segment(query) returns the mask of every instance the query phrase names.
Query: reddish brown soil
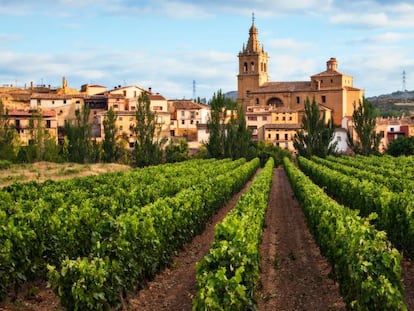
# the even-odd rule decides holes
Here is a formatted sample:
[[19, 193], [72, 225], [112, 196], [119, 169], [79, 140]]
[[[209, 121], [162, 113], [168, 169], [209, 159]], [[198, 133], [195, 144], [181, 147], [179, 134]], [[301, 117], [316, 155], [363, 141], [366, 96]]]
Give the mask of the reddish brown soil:
[[[330, 268], [325, 258], [320, 253], [308, 229], [302, 212], [294, 198], [293, 193], [283, 169], [279, 168], [274, 171], [273, 181], [265, 223], [261, 248], [262, 261], [261, 266], [261, 280], [258, 290], [258, 310], [301, 311], [324, 310], [345, 310], [337, 285], [328, 276]], [[214, 227], [234, 206], [238, 198], [248, 187], [250, 183], [241, 192], [236, 195], [214, 216], [202, 234], [194, 238], [192, 242], [186, 245], [174, 259], [172, 264], [148, 283], [146, 288], [128, 295], [127, 310], [192, 310], [192, 300], [196, 294], [195, 285], [195, 265], [208, 251], [214, 236]], [[58, 301], [51, 291], [39, 285], [39, 292], [34, 294], [31, 298], [20, 296], [17, 302], [13, 304], [9, 303], [0, 305], [0, 311], [21, 311], [25, 310], [48, 311], [62, 310], [57, 307]], [[410, 262], [404, 261], [403, 266], [406, 285], [406, 302], [411, 304], [408, 310], [412, 310], [414, 293], [414, 265]]]

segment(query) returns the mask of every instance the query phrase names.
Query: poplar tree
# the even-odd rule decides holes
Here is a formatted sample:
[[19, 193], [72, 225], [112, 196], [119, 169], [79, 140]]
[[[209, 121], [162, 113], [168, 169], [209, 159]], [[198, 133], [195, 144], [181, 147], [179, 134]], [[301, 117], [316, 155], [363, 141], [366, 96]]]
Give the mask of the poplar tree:
[[0, 100], [0, 159], [11, 161], [14, 161], [16, 156], [15, 147], [17, 139], [18, 141], [17, 133], [14, 127], [10, 122], [9, 114], [7, 109], [6, 109], [3, 104]]
[[104, 162], [113, 162], [117, 160], [117, 151], [116, 134], [117, 130], [116, 125], [116, 120], [117, 116], [111, 107], [108, 111], [105, 120], [103, 121], [104, 133], [104, 138], [102, 143], [103, 153], [103, 158]]
[[161, 147], [165, 142], [165, 140], [159, 140], [160, 128], [157, 124], [156, 115], [150, 108], [150, 100], [147, 93], [143, 91], [138, 98], [138, 103], [136, 113], [136, 125], [132, 129], [136, 136], [135, 149], [135, 159], [137, 167], [142, 167], [150, 165], [155, 165], [161, 163], [163, 153]]
[[75, 111], [75, 120], [65, 120], [65, 133], [67, 138], [68, 144], [67, 148], [68, 152], [69, 161], [80, 163], [84, 163], [90, 161], [91, 157], [91, 136], [92, 138], [91, 130], [91, 126], [89, 122], [89, 118], [90, 110], [89, 106], [84, 105], [83, 109]]
[[305, 104], [305, 113], [302, 119], [302, 124], [301, 129], [296, 132], [293, 144], [299, 155], [307, 157], [314, 155], [321, 157], [325, 157], [329, 154], [335, 153], [337, 143], [332, 141], [334, 134], [334, 128], [332, 118], [326, 123], [324, 115], [320, 113], [319, 107], [313, 97], [312, 104], [307, 97], [306, 99]]
[[357, 108], [355, 104], [354, 105], [353, 119], [352, 117], [354, 127], [357, 137], [353, 137], [353, 133], [348, 130], [348, 144], [351, 149], [356, 153], [364, 155], [377, 154], [379, 153], [379, 146], [381, 138], [381, 135], [375, 132], [376, 124], [376, 118], [374, 109], [372, 104], [364, 97]]

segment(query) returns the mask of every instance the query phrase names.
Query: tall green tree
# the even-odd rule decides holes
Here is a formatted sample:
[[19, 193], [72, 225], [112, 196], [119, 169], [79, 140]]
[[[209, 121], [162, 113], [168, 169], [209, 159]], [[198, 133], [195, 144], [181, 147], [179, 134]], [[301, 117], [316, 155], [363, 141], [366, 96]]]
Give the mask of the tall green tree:
[[379, 146], [381, 138], [381, 135], [375, 132], [376, 124], [376, 117], [374, 108], [372, 104], [364, 97], [357, 108], [354, 103], [353, 121], [354, 127], [357, 137], [353, 137], [353, 133], [348, 130], [348, 143], [351, 149], [356, 153], [364, 155], [377, 154], [379, 153]]
[[163, 155], [162, 146], [167, 141], [164, 139], [159, 139], [161, 129], [157, 122], [155, 112], [151, 111], [150, 106], [150, 100], [147, 93], [143, 91], [138, 98], [138, 103], [136, 113], [136, 125], [132, 129], [136, 136], [135, 149], [135, 159], [137, 167], [142, 167], [150, 165], [155, 165], [162, 162]]
[[68, 154], [68, 160], [73, 162], [82, 163], [88, 162], [95, 157], [91, 154], [92, 152], [91, 138], [92, 136], [91, 129], [91, 125], [89, 122], [90, 108], [88, 105], [84, 105], [82, 109], [77, 109], [75, 112], [75, 120], [66, 120], [65, 125], [65, 132], [68, 142], [67, 148]]
[[0, 159], [11, 161], [15, 160], [18, 150], [18, 135], [15, 129], [14, 125], [11, 124], [8, 110], [0, 100]]
[[243, 109], [241, 105], [237, 106], [237, 111], [233, 109], [230, 112], [230, 118], [229, 122], [225, 125], [224, 142], [224, 157], [229, 157], [233, 159], [241, 158], [243, 157], [248, 159], [252, 157], [255, 152], [251, 150], [252, 146], [252, 136], [251, 132], [247, 127], [245, 116]]
[[102, 143], [103, 151], [103, 160], [106, 162], [113, 162], [117, 160], [117, 151], [116, 132], [117, 134], [116, 121], [117, 116], [111, 107], [108, 111], [105, 119], [103, 122], [104, 134], [104, 138]]
[[209, 104], [211, 107], [210, 115], [207, 124], [207, 128], [209, 132], [209, 139], [206, 145], [207, 150], [211, 158], [224, 158], [224, 129], [223, 127], [226, 108], [228, 101], [223, 94], [221, 90], [218, 90], [218, 92], [213, 94], [213, 96]]
[[305, 103], [305, 113], [302, 119], [302, 124], [301, 129], [296, 132], [293, 144], [299, 155], [307, 157], [314, 155], [321, 157], [325, 157], [329, 154], [335, 153], [337, 143], [333, 142], [334, 130], [333, 120], [331, 118], [327, 123], [325, 120], [325, 116], [320, 112], [319, 107], [314, 98], [313, 97], [312, 104], [307, 97]]

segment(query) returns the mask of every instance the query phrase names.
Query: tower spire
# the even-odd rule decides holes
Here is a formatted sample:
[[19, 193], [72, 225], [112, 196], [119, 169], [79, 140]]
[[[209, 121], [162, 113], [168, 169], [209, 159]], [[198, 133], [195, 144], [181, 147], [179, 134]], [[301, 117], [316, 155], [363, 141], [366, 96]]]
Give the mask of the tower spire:
[[252, 25], [254, 25], [255, 19], [254, 12], [252, 12]]

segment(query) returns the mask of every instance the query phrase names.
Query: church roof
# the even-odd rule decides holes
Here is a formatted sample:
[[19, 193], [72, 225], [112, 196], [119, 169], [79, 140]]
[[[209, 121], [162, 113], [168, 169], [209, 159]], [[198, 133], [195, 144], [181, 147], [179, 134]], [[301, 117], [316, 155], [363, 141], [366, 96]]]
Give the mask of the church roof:
[[310, 91], [311, 89], [311, 82], [309, 81], [297, 81], [295, 82], [267, 82], [265, 83], [259, 88], [258, 92], [293, 92], [306, 91]]

